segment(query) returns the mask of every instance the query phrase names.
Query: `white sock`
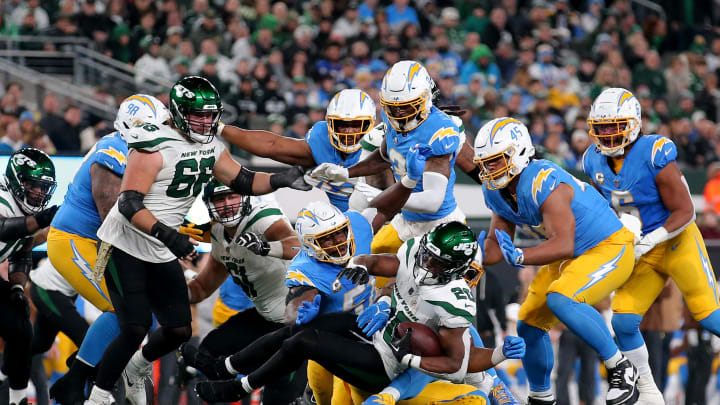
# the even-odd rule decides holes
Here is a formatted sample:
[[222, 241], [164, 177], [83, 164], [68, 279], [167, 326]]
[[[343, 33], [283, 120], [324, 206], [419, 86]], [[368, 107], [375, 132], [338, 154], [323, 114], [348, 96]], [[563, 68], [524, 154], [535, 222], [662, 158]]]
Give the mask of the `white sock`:
[[6, 380], [7, 379], [7, 375], [5, 375], [1, 370], [0, 372], [0, 382], [2, 382]]
[[108, 403], [109, 400], [113, 398], [111, 392], [100, 388], [96, 384], [92, 389], [91, 393], [88, 399], [91, 403], [99, 404], [103, 404]]
[[643, 375], [639, 376], [638, 380], [636, 385], [638, 390], [641, 394], [644, 393], [660, 393], [659, 389], [655, 383], [653, 376], [651, 374], [647, 375]]
[[127, 367], [128, 371], [134, 374], [140, 374], [152, 365], [152, 363], [144, 357], [141, 350], [139, 350], [134, 353], [129, 362]]
[[250, 393], [254, 391], [254, 389], [250, 386], [247, 375], [246, 377], [242, 377], [241, 380], [240, 379], [243, 389], [248, 393]]
[[530, 391], [529, 393], [529, 397], [545, 401], [554, 401], [555, 399], [554, 393], [551, 388], [550, 390], [539, 392]]
[[396, 388], [388, 386], [389, 387], [384, 388], [379, 394], [387, 394], [393, 397], [395, 401], [399, 401], [400, 397], [400, 393]]
[[637, 369], [639, 376], [651, 375], [651, 370], [649, 364], [649, 355], [645, 343], [639, 347], [635, 349], [628, 351], [623, 351], [622, 354], [630, 360]]
[[26, 398], [26, 388], [21, 389], [17, 390], [10, 388], [9, 391], [9, 402], [10, 404], [14, 404], [16, 405], [20, 403], [20, 401]]
[[612, 369], [616, 367], [619, 362], [624, 358], [622, 354], [618, 349], [613, 356], [606, 360], [604, 360], [604, 363], [607, 369]]

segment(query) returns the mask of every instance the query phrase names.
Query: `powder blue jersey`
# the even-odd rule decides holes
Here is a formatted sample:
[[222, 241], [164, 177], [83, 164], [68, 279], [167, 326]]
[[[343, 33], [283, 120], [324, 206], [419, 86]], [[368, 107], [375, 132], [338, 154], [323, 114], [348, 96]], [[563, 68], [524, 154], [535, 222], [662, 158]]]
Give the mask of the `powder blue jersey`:
[[98, 239], [96, 233], [101, 224], [101, 220], [92, 193], [92, 181], [90, 173], [91, 166], [96, 163], [118, 175], [122, 176], [126, 167], [128, 148], [126, 141], [121, 137], [119, 133], [115, 132], [104, 137], [97, 142], [85, 156], [81, 165], [69, 186], [64, 201], [50, 225], [58, 230], [96, 240]]
[[670, 139], [660, 135], [645, 135], [637, 138], [632, 147], [625, 157], [620, 171], [616, 174], [611, 167], [606, 156], [602, 155], [596, 145], [590, 146], [586, 151], [583, 158], [583, 170], [599, 188], [604, 196], [618, 213], [628, 213], [639, 218], [642, 224], [642, 233], [646, 234], [662, 226], [670, 215], [670, 211], [664, 205], [655, 182], [655, 177], [665, 166], [677, 158], [677, 147]]
[[253, 303], [243, 290], [242, 287], [235, 282], [232, 277], [228, 277], [219, 288], [219, 296], [223, 303], [229, 308], [236, 311], [241, 311], [255, 307]]
[[[342, 288], [339, 292], [333, 292], [332, 285], [337, 275], [345, 266], [319, 261], [311, 257], [303, 250], [296, 255], [289, 265], [285, 283], [287, 287], [306, 286], [317, 288], [322, 296], [321, 302], [320, 313], [327, 313], [348, 311], [352, 310], [359, 313], [373, 303], [375, 294], [374, 277], [368, 284], [356, 285], [345, 278], [341, 278]], [[345, 212], [349, 218], [356, 245], [356, 255], [370, 254], [370, 246], [373, 234], [371, 225], [362, 215], [353, 211]]]
[[552, 162], [545, 160], [532, 160], [528, 166], [520, 173], [516, 191], [518, 210], [514, 210], [501, 194], [501, 190], [490, 190], [483, 184], [483, 191], [486, 204], [495, 213], [511, 222], [529, 229], [532, 233], [541, 238], [545, 239], [546, 235], [540, 210], [541, 206], [558, 184], [563, 183], [567, 184], [574, 189], [574, 196], [570, 206], [572, 213], [575, 218], [575, 233], [573, 257], [577, 257], [606, 239], [612, 234], [622, 228], [622, 224], [603, 198], [592, 186], [579, 180]]
[[[359, 161], [362, 150], [360, 150], [347, 154], [340, 151], [333, 146], [331, 142], [326, 121], [318, 121], [308, 132], [305, 139], [309, 146], [314, 160], [317, 165], [324, 163], [332, 163], [344, 167], [349, 167], [355, 165]], [[344, 212], [348, 210], [349, 196], [354, 188], [354, 184], [349, 182], [341, 184], [322, 182], [315, 186], [325, 191], [331, 204]]]
[[[387, 131], [385, 138], [387, 149], [385, 155], [390, 160], [394, 177], [397, 182], [406, 174], [406, 159], [409, 149], [417, 144], [428, 144], [432, 149], [432, 156], [451, 155], [449, 180], [445, 192], [445, 198], [440, 208], [435, 213], [419, 213], [402, 210], [403, 217], [409, 221], [429, 221], [445, 217], [455, 210], [457, 206], [453, 192], [456, 177], [454, 169], [457, 153], [460, 149], [464, 140], [458, 127], [449, 116], [433, 106], [426, 120], [414, 129], [405, 133], [398, 133], [389, 122], [383, 110], [381, 114], [382, 120], [386, 123]], [[423, 183], [421, 178], [413, 192], [423, 192]]]

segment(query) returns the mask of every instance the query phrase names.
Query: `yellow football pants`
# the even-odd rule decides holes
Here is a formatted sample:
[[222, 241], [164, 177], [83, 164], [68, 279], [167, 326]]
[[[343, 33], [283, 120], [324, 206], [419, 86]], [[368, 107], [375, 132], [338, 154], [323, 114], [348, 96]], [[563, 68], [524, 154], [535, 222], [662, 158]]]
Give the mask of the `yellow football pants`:
[[696, 224], [694, 222], [674, 238], [659, 244], [639, 259], [630, 278], [616, 293], [613, 299], [612, 308], [614, 313], [629, 313], [643, 315], [661, 292], [665, 285], [667, 278], [671, 277], [679, 287], [694, 318], [699, 321], [705, 318], [720, 307], [720, 294], [703, 239]]
[[342, 380], [334, 376], [319, 364], [314, 361], [308, 361], [307, 374], [308, 383], [313, 392], [318, 405], [352, 405], [352, 401], [346, 383]]
[[212, 318], [213, 316], [213, 323], [214, 329], [225, 323], [229, 318], [233, 316], [239, 312], [230, 308], [224, 303], [220, 297], [218, 297], [213, 307]]
[[527, 300], [520, 306], [519, 319], [528, 324], [547, 331], [559, 321], [547, 306], [547, 294], [554, 292], [559, 293], [576, 301], [593, 305], [599, 302], [625, 283], [633, 272], [634, 260], [633, 234], [624, 227], [613, 234], [605, 240], [576, 258], [559, 261], [541, 267], [538, 271], [529, 288]]
[[104, 277], [99, 286], [90, 279], [97, 257], [97, 241], [55, 229], [51, 226], [47, 238], [47, 250], [48, 256], [53, 266], [79, 294], [103, 312], [114, 310], [110, 300]]
[[[445, 381], [438, 380], [429, 384], [414, 398], [398, 401], [397, 404], [402, 405], [421, 405], [436, 404], [459, 405], [486, 405], [486, 400], [484, 394], [480, 393], [477, 388], [466, 384], [455, 384]], [[359, 405], [371, 394], [361, 390], [351, 385], [353, 404]]]

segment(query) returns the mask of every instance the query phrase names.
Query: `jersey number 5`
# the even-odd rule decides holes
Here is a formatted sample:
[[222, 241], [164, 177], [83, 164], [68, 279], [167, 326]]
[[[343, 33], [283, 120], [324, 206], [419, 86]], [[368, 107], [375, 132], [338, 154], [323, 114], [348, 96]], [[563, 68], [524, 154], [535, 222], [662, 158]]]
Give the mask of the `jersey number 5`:
[[173, 179], [166, 192], [167, 196], [174, 198], [183, 198], [191, 195], [196, 196], [199, 194], [205, 184], [209, 181], [212, 176], [212, 172], [215, 162], [215, 157], [202, 158], [199, 162], [194, 159], [187, 159], [179, 161], [175, 167], [175, 174]]

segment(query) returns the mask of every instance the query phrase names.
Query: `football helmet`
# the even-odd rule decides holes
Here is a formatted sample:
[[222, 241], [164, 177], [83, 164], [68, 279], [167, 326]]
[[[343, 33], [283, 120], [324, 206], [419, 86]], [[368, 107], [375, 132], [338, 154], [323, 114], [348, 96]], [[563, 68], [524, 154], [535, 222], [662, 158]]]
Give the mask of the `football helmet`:
[[601, 154], [612, 157], [623, 156], [625, 147], [636, 140], [642, 130], [641, 106], [636, 97], [628, 90], [621, 88], [610, 88], [603, 91], [593, 102], [587, 119], [589, 134], [597, 146]]
[[226, 186], [213, 177], [204, 188], [203, 196], [203, 200], [207, 208], [212, 219], [216, 222], [220, 223], [224, 226], [229, 227], [237, 226], [243, 218], [249, 214], [252, 209], [250, 200], [250, 196], [241, 196], [240, 202], [231, 205], [226, 204], [222, 205], [220, 209], [216, 206], [215, 197], [222, 196], [229, 194], [239, 194], [234, 190]]
[[[375, 118], [376, 108], [375, 104], [371, 97], [363, 91], [358, 89], [345, 89], [336, 94], [328, 104], [326, 118], [330, 140], [332, 145], [341, 152], [347, 153], [351, 153], [359, 150], [362, 146], [360, 142], [364, 135], [370, 131], [373, 127]], [[345, 132], [344, 125], [353, 121], [360, 121], [359, 130], [354, 132]]]
[[34, 148], [25, 148], [11, 154], [6, 170], [6, 178], [7, 184], [15, 200], [25, 214], [30, 215], [37, 214], [45, 208], [50, 200], [56, 188], [56, 175], [53, 162], [45, 152]]
[[114, 123], [114, 127], [124, 139], [125, 132], [131, 128], [146, 122], [157, 125], [161, 125], [170, 119], [170, 115], [166, 106], [159, 100], [153, 96], [142, 94], [135, 94], [125, 99], [120, 105]]
[[[337, 208], [326, 202], [316, 201], [301, 209], [296, 220], [295, 229], [299, 236], [302, 249], [310, 256], [319, 261], [337, 264], [343, 264], [354, 256], [356, 248], [351, 225], [348, 217]], [[345, 234], [344, 238], [338, 234]]]
[[466, 224], [456, 221], [436, 225], [430, 232], [422, 236], [415, 258], [415, 265], [413, 271], [415, 281], [420, 285], [442, 285], [463, 277], [468, 270], [471, 262], [475, 256], [478, 246], [476, 238], [472, 230]]
[[197, 76], [187, 76], [177, 81], [171, 89], [169, 97], [170, 101], [170, 116], [174, 124], [178, 129], [192, 140], [199, 143], [210, 143], [216, 134], [220, 118], [223, 111], [223, 105], [217, 90], [207, 79]]
[[[535, 152], [530, 135], [525, 125], [518, 120], [508, 117], [501, 117], [493, 120], [482, 126], [476, 137], [474, 145], [474, 163], [480, 167], [479, 177], [490, 190], [503, 188], [528, 165]], [[494, 164], [500, 162], [500, 167]]]
[[396, 131], [401, 132], [411, 131], [421, 124], [429, 115], [432, 105], [432, 93], [434, 83], [426, 69], [418, 62], [406, 60], [398, 62], [392, 66], [385, 75], [381, 84], [380, 101], [389, 122]]

